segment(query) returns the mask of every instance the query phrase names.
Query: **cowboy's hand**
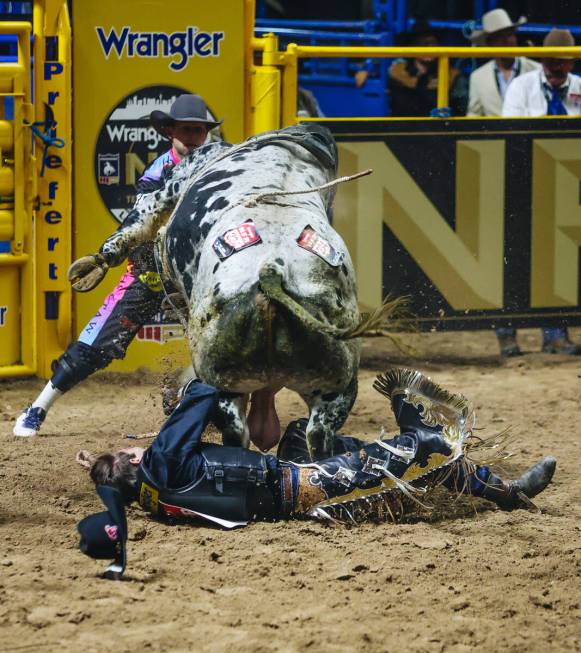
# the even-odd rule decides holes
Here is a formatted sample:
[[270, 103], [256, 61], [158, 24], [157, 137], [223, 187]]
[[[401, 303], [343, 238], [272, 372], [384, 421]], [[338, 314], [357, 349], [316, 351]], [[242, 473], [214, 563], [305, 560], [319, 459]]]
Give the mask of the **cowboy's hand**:
[[73, 262], [68, 271], [68, 278], [74, 290], [78, 292], [87, 292], [93, 289], [101, 282], [109, 268], [109, 266], [101, 254], [96, 254], [82, 257]]
[[82, 466], [87, 468], [91, 468], [97, 457], [86, 450], [80, 450], [75, 457], [76, 462]]

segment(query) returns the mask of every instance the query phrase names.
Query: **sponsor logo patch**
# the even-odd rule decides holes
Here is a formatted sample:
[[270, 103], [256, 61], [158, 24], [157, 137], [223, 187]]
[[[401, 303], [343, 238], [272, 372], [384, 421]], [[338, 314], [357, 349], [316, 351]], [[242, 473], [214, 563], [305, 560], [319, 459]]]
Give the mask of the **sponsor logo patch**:
[[214, 241], [213, 248], [219, 258], [224, 260], [233, 254], [261, 242], [263, 242], [253, 221], [249, 220], [241, 225], [230, 229]]
[[297, 244], [302, 248], [312, 252], [327, 262], [331, 266], [336, 267], [340, 265], [343, 260], [343, 254], [334, 249], [330, 243], [316, 232], [310, 225], [307, 225], [297, 240]]
[[155, 514], [158, 514], [158, 508], [159, 492], [155, 489], [143, 481], [141, 484], [139, 502], [145, 511]]
[[164, 344], [168, 341], [182, 339], [185, 335], [183, 327], [179, 324], [150, 324], [140, 328], [137, 334], [137, 340], [144, 342], [151, 342], [160, 344]]
[[219, 57], [221, 44], [226, 34], [222, 31], [204, 31], [195, 26], [187, 26], [185, 30], [170, 33], [158, 32], [136, 32], [129, 26], [125, 26], [119, 31], [114, 27], [109, 29], [108, 34], [103, 26], [96, 26], [96, 33], [104, 55], [106, 59], [114, 52], [119, 60], [124, 57], [157, 58], [161, 57], [172, 60], [168, 64], [171, 71], [179, 71], [184, 69], [192, 58]]
[[109, 153], [105, 154], [98, 154], [98, 182], [102, 185], [108, 185], [119, 184], [120, 178], [120, 165], [119, 154], [112, 154]]
[[110, 540], [114, 541], [114, 542], [118, 540], [118, 529], [117, 525], [111, 525], [107, 524], [104, 528], [106, 533]]

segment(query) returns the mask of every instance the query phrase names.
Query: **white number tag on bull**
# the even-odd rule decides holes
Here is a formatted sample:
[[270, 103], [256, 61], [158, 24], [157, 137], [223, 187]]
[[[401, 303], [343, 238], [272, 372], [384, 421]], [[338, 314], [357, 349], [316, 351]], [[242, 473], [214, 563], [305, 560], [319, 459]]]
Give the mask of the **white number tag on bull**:
[[343, 254], [336, 251], [328, 241], [322, 237], [309, 225], [307, 225], [297, 240], [299, 246], [307, 250], [312, 252], [327, 262], [331, 266], [336, 267], [340, 265], [343, 260]]
[[213, 244], [213, 249], [221, 260], [224, 260], [233, 254], [243, 249], [262, 242], [262, 240], [253, 221], [249, 220], [241, 225], [230, 229], [221, 236], [216, 239]]

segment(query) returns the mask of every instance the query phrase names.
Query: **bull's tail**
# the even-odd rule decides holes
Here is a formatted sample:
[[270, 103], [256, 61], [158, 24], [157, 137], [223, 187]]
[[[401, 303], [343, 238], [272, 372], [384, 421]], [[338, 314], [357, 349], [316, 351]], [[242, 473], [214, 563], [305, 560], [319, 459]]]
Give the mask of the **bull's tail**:
[[369, 314], [362, 314], [357, 322], [348, 327], [340, 328], [334, 325], [321, 321], [310, 313], [285, 291], [282, 284], [282, 273], [276, 268], [269, 265], [264, 265], [259, 272], [259, 280], [262, 291], [267, 298], [274, 301], [288, 309], [304, 326], [338, 339], [350, 339], [364, 336], [369, 331], [375, 330], [385, 325], [385, 322], [394, 316], [405, 301], [405, 299], [385, 300], [382, 305]]

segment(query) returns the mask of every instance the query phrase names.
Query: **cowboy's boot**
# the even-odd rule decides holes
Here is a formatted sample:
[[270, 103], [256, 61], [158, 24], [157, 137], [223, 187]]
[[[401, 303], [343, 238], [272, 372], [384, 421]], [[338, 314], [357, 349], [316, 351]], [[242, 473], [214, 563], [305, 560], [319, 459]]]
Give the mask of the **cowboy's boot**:
[[484, 466], [458, 465], [443, 484], [450, 489], [461, 493], [483, 498], [496, 504], [501, 510], [510, 511], [517, 509], [538, 509], [531, 500], [548, 486], [552, 479], [556, 468], [556, 459], [552, 457], [546, 457], [526, 471], [519, 479], [512, 481], [505, 481]]
[[[382, 500], [396, 499], [399, 507], [393, 515], [393, 502], [386, 504], [386, 510], [396, 518], [403, 514], [406, 500], [419, 502], [415, 496], [442, 482], [444, 476], [448, 475], [450, 466], [462, 456], [462, 445], [473, 416], [470, 404], [464, 397], [448, 393], [417, 372], [406, 370], [393, 370], [375, 380], [374, 388], [389, 398], [401, 433], [390, 439], [385, 439], [362, 445], [361, 441], [355, 441], [359, 449], [338, 456], [300, 465], [296, 512], [326, 517], [340, 506], [350, 517], [353, 512], [378, 507], [370, 505], [378, 498]], [[295, 443], [294, 454], [300, 447], [296, 428], [291, 434]]]

